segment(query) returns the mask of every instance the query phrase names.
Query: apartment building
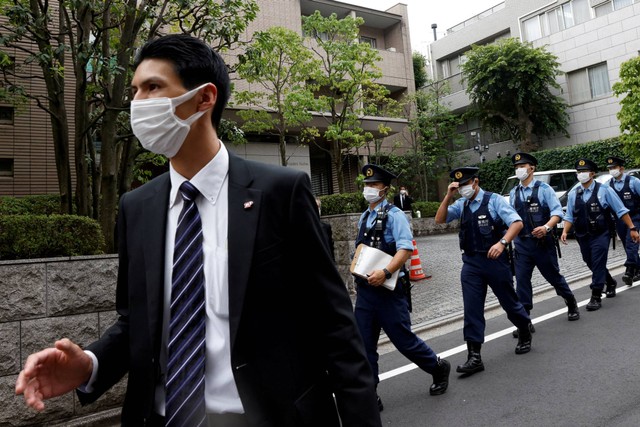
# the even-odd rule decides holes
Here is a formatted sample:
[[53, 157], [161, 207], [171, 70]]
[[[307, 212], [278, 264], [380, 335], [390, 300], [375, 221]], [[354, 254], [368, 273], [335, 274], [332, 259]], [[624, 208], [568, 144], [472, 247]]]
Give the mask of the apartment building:
[[[487, 44], [506, 37], [514, 37], [530, 42], [536, 47], [544, 46], [547, 50], [557, 56], [562, 74], [558, 79], [562, 89], [561, 95], [569, 105], [569, 139], [562, 136], [540, 140], [543, 149], [584, 143], [620, 135], [619, 124], [616, 115], [620, 108], [619, 99], [612, 94], [611, 86], [619, 79], [620, 63], [640, 54], [640, 0], [506, 0], [478, 15], [474, 16], [447, 30], [446, 36], [430, 44], [431, 74], [435, 79], [448, 81], [453, 92], [444, 100], [454, 112], [463, 112], [471, 105], [460, 72], [460, 64], [464, 63], [465, 53], [474, 44]], [[466, 137], [468, 143], [463, 149], [467, 150], [471, 159], [478, 160], [473, 154], [474, 146], [479, 146], [483, 158], [490, 160], [515, 148], [509, 141], [497, 141], [490, 135], [480, 132], [480, 123], [468, 120], [460, 130]]]
[[[378, 49], [382, 60], [378, 65], [384, 75], [378, 82], [388, 89], [391, 97], [397, 100], [414, 93], [414, 80], [407, 6], [403, 4], [398, 4], [385, 11], [371, 9], [331, 0], [259, 0], [260, 11], [256, 20], [252, 22], [247, 32], [249, 34], [275, 26], [285, 27], [302, 35], [302, 17], [312, 15], [317, 9], [324, 17], [335, 13], [339, 19], [348, 16], [363, 18], [364, 24], [360, 28], [360, 42], [368, 43], [374, 48]], [[322, 195], [337, 192], [337, 177], [332, 167], [328, 154], [313, 144], [301, 146], [292, 141], [287, 147], [289, 158], [288, 166], [305, 171], [311, 176], [314, 194]], [[232, 151], [244, 157], [274, 164], [280, 164], [277, 138], [267, 135], [248, 135], [248, 143], [241, 146], [228, 146]], [[404, 118], [378, 117], [369, 116], [361, 118], [363, 129], [373, 132], [375, 136], [382, 138], [377, 131], [379, 123], [392, 128], [388, 136], [384, 137], [383, 148], [390, 149], [394, 141], [401, 139], [400, 134], [406, 132], [408, 120]], [[359, 172], [358, 160], [367, 160], [363, 156], [346, 155], [343, 172], [347, 191], [357, 191], [354, 180]], [[227, 117], [237, 122], [241, 122], [234, 110], [243, 106], [228, 108]], [[317, 117], [313, 124], [323, 130], [327, 125]], [[249, 84], [241, 81], [235, 83], [237, 88], [243, 90], [249, 88]]]

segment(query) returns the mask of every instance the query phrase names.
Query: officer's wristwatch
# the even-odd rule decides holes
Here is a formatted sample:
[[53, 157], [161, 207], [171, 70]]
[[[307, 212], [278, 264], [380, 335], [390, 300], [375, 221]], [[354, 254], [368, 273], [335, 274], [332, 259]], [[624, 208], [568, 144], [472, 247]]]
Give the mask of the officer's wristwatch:
[[551, 232], [552, 228], [548, 226], [545, 223], [544, 227], [547, 233]]
[[508, 243], [506, 239], [505, 238], [501, 238], [503, 239], [500, 239], [500, 243], [504, 245], [505, 247], [508, 246]]
[[636, 226], [632, 227], [628, 230], [633, 231], [638, 231], [636, 227], [634, 227]]
[[383, 268], [383, 271], [385, 275], [385, 277], [387, 280], [391, 278], [392, 277], [392, 273], [390, 272], [385, 268]]

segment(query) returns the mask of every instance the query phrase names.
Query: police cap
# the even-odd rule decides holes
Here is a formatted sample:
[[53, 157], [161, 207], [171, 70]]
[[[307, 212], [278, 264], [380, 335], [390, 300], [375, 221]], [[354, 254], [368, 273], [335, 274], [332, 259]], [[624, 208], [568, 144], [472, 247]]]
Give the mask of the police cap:
[[478, 176], [479, 168], [477, 167], [463, 167], [452, 170], [450, 173], [450, 177], [455, 181], [460, 183], [464, 183], [469, 180]]
[[579, 171], [590, 171], [597, 172], [598, 170], [596, 163], [588, 159], [584, 158], [581, 158], [576, 161], [575, 165], [575, 169]]
[[365, 183], [372, 182], [382, 182], [386, 185], [390, 184], [391, 180], [397, 178], [397, 176], [379, 166], [371, 164], [367, 164], [362, 168], [362, 173], [365, 177], [364, 181]]
[[532, 155], [527, 153], [522, 152], [518, 152], [513, 155], [512, 158], [513, 165], [526, 164], [530, 164], [534, 166], [537, 166], [538, 162], [536, 158]]
[[606, 158], [607, 168], [609, 168], [623, 166], [625, 165], [625, 160], [619, 157], [613, 156]]

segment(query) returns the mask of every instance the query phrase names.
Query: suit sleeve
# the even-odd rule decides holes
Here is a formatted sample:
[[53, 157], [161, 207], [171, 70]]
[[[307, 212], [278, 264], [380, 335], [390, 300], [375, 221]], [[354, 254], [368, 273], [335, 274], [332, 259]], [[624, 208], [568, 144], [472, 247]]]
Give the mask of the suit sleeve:
[[362, 340], [354, 317], [352, 304], [344, 284], [321, 240], [323, 236], [313, 197], [310, 188], [310, 182], [307, 174], [301, 174], [294, 185], [289, 210], [289, 216], [292, 220], [292, 233], [306, 240], [309, 252], [304, 255], [313, 262], [303, 262], [311, 271], [306, 271], [304, 275], [307, 280], [307, 294], [302, 298], [317, 306], [315, 313], [321, 316], [320, 331], [323, 344], [322, 348], [326, 349], [325, 360], [331, 388], [335, 395], [337, 406], [343, 425], [374, 426], [381, 425], [376, 400], [373, 375], [366, 357]]
[[127, 282], [128, 260], [126, 246], [126, 221], [125, 194], [121, 198], [117, 224], [118, 247], [119, 257], [118, 278], [116, 296], [116, 309], [119, 316], [115, 324], [109, 328], [101, 338], [86, 348], [95, 354], [98, 360], [98, 368], [97, 377], [91, 393], [78, 392], [78, 397], [82, 405], [92, 403], [119, 381], [127, 372], [129, 367], [128, 358], [129, 354], [128, 321], [128, 286]]

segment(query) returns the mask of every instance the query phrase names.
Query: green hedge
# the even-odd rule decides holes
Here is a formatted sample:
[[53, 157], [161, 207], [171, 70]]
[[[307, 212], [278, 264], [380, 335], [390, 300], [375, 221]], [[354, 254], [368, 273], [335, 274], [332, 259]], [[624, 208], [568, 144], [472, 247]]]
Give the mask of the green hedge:
[[0, 259], [40, 258], [62, 256], [93, 255], [103, 253], [104, 241], [99, 224], [94, 220], [88, 217], [71, 215], [0, 215]]
[[43, 215], [60, 214], [60, 199], [59, 195], [30, 195], [32, 196], [14, 197], [6, 196], [0, 197], [0, 215]]
[[[542, 171], [556, 169], [574, 169], [575, 163], [578, 158], [584, 157], [593, 160], [599, 166], [600, 170], [606, 170], [606, 158], [610, 156], [619, 156], [625, 158], [621, 141], [616, 138], [571, 146], [533, 152], [539, 163], [537, 170]], [[501, 191], [508, 177], [514, 175], [514, 170], [510, 157], [504, 158], [484, 163], [480, 166], [480, 172], [479, 176], [482, 188], [489, 191], [497, 192]], [[625, 168], [639, 167], [631, 158]]]
[[347, 193], [327, 195], [320, 197], [321, 203], [321, 211], [322, 215], [334, 215], [352, 213], [360, 213], [367, 209], [368, 205], [361, 192], [355, 193]]
[[427, 218], [434, 217], [440, 205], [440, 202], [414, 202], [412, 205], [412, 210], [415, 214], [416, 211], [420, 211], [420, 216], [423, 218]]

